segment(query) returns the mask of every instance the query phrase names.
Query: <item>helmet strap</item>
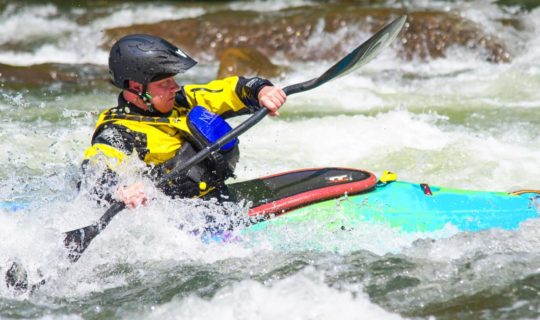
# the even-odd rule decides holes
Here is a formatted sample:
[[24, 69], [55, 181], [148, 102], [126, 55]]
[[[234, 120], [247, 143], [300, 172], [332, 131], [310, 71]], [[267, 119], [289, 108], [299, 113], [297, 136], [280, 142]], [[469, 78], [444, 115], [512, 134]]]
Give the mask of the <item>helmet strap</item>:
[[142, 91], [137, 91], [133, 89], [129, 88], [124, 89], [126, 90], [137, 95], [145, 104], [147, 108], [147, 110], [151, 112], [155, 112], [156, 111], [152, 102], [151, 101], [152, 97], [147, 91], [147, 86], [143, 84], [143, 88]]
[[147, 84], [143, 85], [143, 89], [140, 97], [145, 103], [148, 110], [148, 111], [153, 112], [155, 112], [156, 111], [152, 102], [151, 101], [152, 97], [147, 91]]

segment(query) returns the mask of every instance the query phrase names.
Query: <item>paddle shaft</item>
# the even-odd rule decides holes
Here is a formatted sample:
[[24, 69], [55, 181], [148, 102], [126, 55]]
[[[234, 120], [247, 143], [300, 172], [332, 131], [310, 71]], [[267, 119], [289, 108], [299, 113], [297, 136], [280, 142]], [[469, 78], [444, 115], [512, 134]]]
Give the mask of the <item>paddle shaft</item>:
[[[386, 26], [339, 61], [319, 77], [303, 82], [288, 86], [283, 89], [287, 96], [313, 89], [323, 84], [353, 71], [364, 65], [380, 53], [380, 51], [393, 41], [402, 28], [406, 20], [406, 16], [401, 16]], [[161, 177], [157, 184], [158, 187], [162, 187], [174, 178], [188, 170], [205, 159], [214, 152], [218, 152], [220, 148], [248, 130], [263, 119], [270, 112], [263, 107], [245, 121], [223, 136], [214, 143], [198, 152], [194, 157], [178, 166], [174, 168], [168, 173]], [[115, 201], [99, 220], [93, 224], [86, 227], [70, 231], [65, 233], [64, 245], [70, 250], [68, 257], [72, 262], [77, 261], [93, 239], [105, 228], [115, 215], [122, 211], [126, 207], [125, 203]]]

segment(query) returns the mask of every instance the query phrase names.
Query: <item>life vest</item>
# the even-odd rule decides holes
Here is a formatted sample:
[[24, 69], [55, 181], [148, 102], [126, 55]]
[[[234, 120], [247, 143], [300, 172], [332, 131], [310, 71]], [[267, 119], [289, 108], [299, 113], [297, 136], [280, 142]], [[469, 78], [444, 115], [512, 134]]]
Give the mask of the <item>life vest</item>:
[[[116, 159], [115, 164], [109, 160], [108, 167], [114, 171], [117, 164], [123, 161], [126, 155], [121, 149], [97, 141], [100, 134], [110, 126], [126, 129], [124, 133], [130, 134], [126, 139], [133, 140], [132, 151], [137, 153], [139, 158], [149, 165], [155, 167], [153, 171], [157, 177], [190, 158], [198, 151], [213, 143], [212, 139], [218, 139], [210, 133], [205, 132], [204, 123], [213, 124], [219, 123], [223, 130], [223, 119], [202, 107], [194, 107], [188, 114], [182, 109], [175, 107], [167, 117], [136, 115], [122, 112], [122, 108], [114, 108], [104, 111], [99, 117], [92, 140], [92, 146], [85, 151], [85, 158], [90, 159], [101, 151], [107, 158]], [[232, 176], [239, 157], [238, 140], [228, 144], [221, 150], [213, 154], [199, 165], [195, 166], [186, 173], [187, 177], [200, 186], [202, 192]], [[214, 117], [214, 121], [207, 122], [210, 116]], [[217, 135], [226, 133], [227, 128], [222, 132]], [[191, 113], [193, 120], [188, 120]], [[202, 120], [203, 121], [192, 121], [195, 119]]]
[[[172, 158], [176, 153], [185, 140], [185, 135], [192, 135], [186, 123], [186, 116], [180, 113], [180, 109], [174, 108], [169, 117], [147, 116], [136, 115], [122, 112], [120, 108], [112, 108], [101, 113], [96, 124], [96, 128], [92, 140], [92, 146], [85, 151], [85, 158], [90, 158], [100, 151], [106, 156], [110, 158], [115, 158], [121, 162], [124, 160], [125, 155], [122, 151], [132, 151], [136, 152], [141, 160], [150, 165], [158, 165]], [[126, 128], [130, 136], [124, 136], [122, 131], [119, 138], [133, 139], [132, 144], [133, 150], [125, 150], [120, 146], [109, 146], [105, 147], [97, 139], [102, 132], [108, 129], [108, 126]], [[117, 149], [117, 152], [111, 152], [109, 147]], [[115, 165], [109, 165], [113, 170]]]

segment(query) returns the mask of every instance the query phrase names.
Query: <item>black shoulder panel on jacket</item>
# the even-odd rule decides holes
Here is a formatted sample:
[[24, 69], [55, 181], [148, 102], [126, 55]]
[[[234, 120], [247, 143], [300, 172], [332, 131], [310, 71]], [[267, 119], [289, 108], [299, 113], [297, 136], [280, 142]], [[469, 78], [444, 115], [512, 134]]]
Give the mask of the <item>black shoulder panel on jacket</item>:
[[257, 77], [251, 78], [239, 77], [239, 80], [236, 86], [235, 91], [238, 96], [247, 107], [252, 114], [261, 108], [258, 102], [258, 95], [261, 89], [265, 86], [274, 86], [269, 80]]

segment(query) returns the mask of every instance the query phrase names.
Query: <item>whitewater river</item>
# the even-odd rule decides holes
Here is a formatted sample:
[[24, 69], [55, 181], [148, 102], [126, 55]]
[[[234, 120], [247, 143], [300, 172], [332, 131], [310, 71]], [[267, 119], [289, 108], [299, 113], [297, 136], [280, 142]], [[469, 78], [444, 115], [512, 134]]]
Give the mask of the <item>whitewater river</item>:
[[[540, 220], [532, 219], [513, 231], [491, 230], [475, 233], [456, 233], [451, 226], [432, 234], [407, 234], [384, 226], [368, 225], [345, 236], [320, 238], [316, 224], [288, 235], [284, 241], [302, 243], [325, 242], [324, 251], [310, 250], [309, 244], [290, 251], [263, 241], [255, 243], [206, 244], [176, 228], [185, 213], [220, 209], [188, 201], [171, 201], [156, 193], [149, 207], [120, 213], [99, 236], [75, 265], [68, 262], [60, 233], [90, 224], [105, 211], [75, 191], [79, 167], [100, 109], [115, 106], [117, 89], [102, 80], [84, 83], [51, 81], [29, 85], [9, 85], [4, 78], [0, 88], [0, 200], [30, 203], [24, 210], [0, 210], [0, 276], [16, 260], [26, 267], [31, 284], [46, 278], [46, 283], [31, 294], [14, 294], [0, 280], [0, 318], [77, 319], [397, 319], [405, 318], [470, 319], [540, 318]], [[450, 2], [409, 1], [405, 5], [416, 10], [454, 11], [502, 40], [511, 56], [510, 63], [494, 64], [462, 45], [448, 47], [445, 58], [407, 59], [398, 53], [399, 41], [359, 71], [317, 89], [290, 97], [278, 118], [267, 118], [241, 137], [241, 159], [237, 171], [238, 181], [305, 167], [337, 166], [363, 168], [380, 175], [384, 169], [396, 172], [401, 180], [468, 189], [503, 191], [540, 189], [540, 11], [495, 5], [488, 1]], [[194, 17], [224, 9], [241, 16], [241, 9], [275, 13], [300, 6], [325, 6], [320, 2], [280, 0], [205, 4], [189, 3], [120, 3], [73, 6], [29, 2], [23, 6], [0, 0], [0, 64], [27, 68], [31, 75], [41, 63], [94, 66], [106, 73], [107, 54], [103, 29]], [[283, 77], [271, 79], [281, 87], [316, 77], [332, 64], [332, 59], [288, 61], [286, 52], [269, 57], [287, 70]], [[186, 75], [177, 77], [179, 82], [206, 82], [215, 78], [219, 61], [196, 53], [201, 63]], [[311, 44], [300, 51], [333, 46], [343, 33], [315, 31], [309, 38]], [[358, 30], [358, 45], [371, 33]]]

